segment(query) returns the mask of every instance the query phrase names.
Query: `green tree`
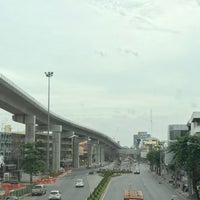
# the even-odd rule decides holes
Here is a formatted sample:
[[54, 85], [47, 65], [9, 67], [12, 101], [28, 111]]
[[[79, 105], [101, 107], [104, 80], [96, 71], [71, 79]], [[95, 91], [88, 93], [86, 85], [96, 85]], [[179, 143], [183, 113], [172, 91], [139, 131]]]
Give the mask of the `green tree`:
[[44, 146], [42, 142], [35, 142], [31, 143], [27, 143], [23, 145], [23, 152], [22, 167], [24, 171], [30, 175], [30, 183], [32, 183], [32, 178], [34, 174], [38, 172], [42, 172], [44, 171], [45, 163], [43, 159], [44, 148], [42, 147]]
[[160, 169], [160, 151], [155, 149], [150, 150], [147, 154], [147, 160], [148, 160], [150, 165], [150, 169], [153, 171], [155, 167], [156, 171], [156, 173], [159, 173]]
[[199, 194], [197, 189], [197, 185], [199, 185], [200, 177], [200, 173], [199, 169], [200, 163], [200, 137], [195, 135], [194, 136], [188, 135], [187, 136], [181, 137], [174, 143], [172, 143], [169, 147], [169, 152], [173, 152], [174, 155], [173, 158], [176, 168], [177, 167], [186, 171], [188, 175], [189, 181], [190, 191], [191, 193], [191, 191], [192, 186], [197, 196], [197, 199], [200, 199]]

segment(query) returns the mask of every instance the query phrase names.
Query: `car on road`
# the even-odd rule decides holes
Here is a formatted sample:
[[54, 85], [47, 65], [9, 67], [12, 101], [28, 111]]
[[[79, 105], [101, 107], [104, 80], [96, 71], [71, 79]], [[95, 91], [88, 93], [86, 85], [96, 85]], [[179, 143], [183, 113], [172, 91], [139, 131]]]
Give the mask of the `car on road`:
[[4, 199], [7, 200], [18, 200], [20, 199], [16, 196], [8, 196]]
[[94, 174], [94, 170], [92, 170], [90, 171], [89, 172], [90, 175]]
[[52, 200], [61, 200], [62, 199], [62, 195], [60, 191], [58, 190], [52, 190], [49, 195], [49, 198], [47, 199]]
[[140, 174], [140, 171], [137, 167], [134, 171], [134, 174]]
[[31, 193], [32, 193], [32, 196], [37, 195], [41, 195], [46, 194], [46, 186], [42, 184], [38, 184], [38, 185], [33, 186]]
[[77, 187], [84, 187], [84, 184], [83, 179], [77, 179], [75, 185]]

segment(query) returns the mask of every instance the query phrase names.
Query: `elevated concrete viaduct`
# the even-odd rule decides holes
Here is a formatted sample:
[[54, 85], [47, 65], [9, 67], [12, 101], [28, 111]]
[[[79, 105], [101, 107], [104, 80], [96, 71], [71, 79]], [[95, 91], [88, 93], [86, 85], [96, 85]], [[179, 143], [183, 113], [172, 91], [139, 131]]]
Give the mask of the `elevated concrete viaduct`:
[[[25, 138], [25, 142], [35, 142], [35, 135], [36, 131], [47, 131], [48, 117], [48, 110], [37, 101], [5, 77], [0, 74], [0, 108], [8, 112], [13, 114], [12, 119], [17, 122], [25, 124], [25, 132], [26, 134]], [[99, 132], [79, 125], [75, 123], [65, 119], [51, 112], [49, 113], [50, 121], [50, 131], [52, 132], [53, 142], [53, 161], [51, 166], [54, 170], [58, 170], [60, 166], [60, 143], [61, 134], [67, 134], [65, 135], [71, 137], [73, 132], [78, 138], [73, 140], [74, 141], [73, 150], [73, 159], [74, 167], [79, 167], [78, 143], [83, 140], [90, 138], [94, 144], [96, 140], [96, 157], [96, 161], [103, 162], [105, 157], [106, 156], [111, 158], [115, 157], [118, 149], [121, 149], [121, 146], [105, 134]], [[88, 163], [90, 164], [92, 159], [88, 156]], [[91, 152], [88, 152], [90, 156]], [[107, 152], [107, 155], [104, 154]]]

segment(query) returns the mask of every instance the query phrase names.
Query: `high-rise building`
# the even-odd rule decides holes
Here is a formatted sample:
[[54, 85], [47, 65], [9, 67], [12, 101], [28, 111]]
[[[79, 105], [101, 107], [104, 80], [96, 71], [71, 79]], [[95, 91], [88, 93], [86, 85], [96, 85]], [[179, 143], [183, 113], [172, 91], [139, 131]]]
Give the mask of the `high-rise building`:
[[151, 135], [146, 132], [142, 131], [144, 132], [141, 131], [139, 132], [138, 133], [133, 135], [133, 146], [137, 148], [139, 145], [141, 141], [142, 140], [146, 138], [151, 137]]
[[169, 125], [168, 128], [168, 140], [176, 140], [180, 137], [184, 136], [189, 133], [189, 129], [187, 125], [185, 124], [186, 125], [182, 124], [183, 125], [179, 124], [172, 124], [174, 125]]

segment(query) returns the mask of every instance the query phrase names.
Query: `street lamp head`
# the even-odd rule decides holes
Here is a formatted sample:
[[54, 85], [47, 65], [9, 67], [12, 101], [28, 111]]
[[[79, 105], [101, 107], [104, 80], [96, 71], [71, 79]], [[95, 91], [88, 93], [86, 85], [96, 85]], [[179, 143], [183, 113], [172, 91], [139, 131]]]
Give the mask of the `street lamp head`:
[[45, 72], [45, 74], [48, 78], [49, 77], [53, 76], [53, 72]]
[[78, 137], [80, 136], [73, 134], [75, 135], [73, 135], [68, 138], [73, 138]]

